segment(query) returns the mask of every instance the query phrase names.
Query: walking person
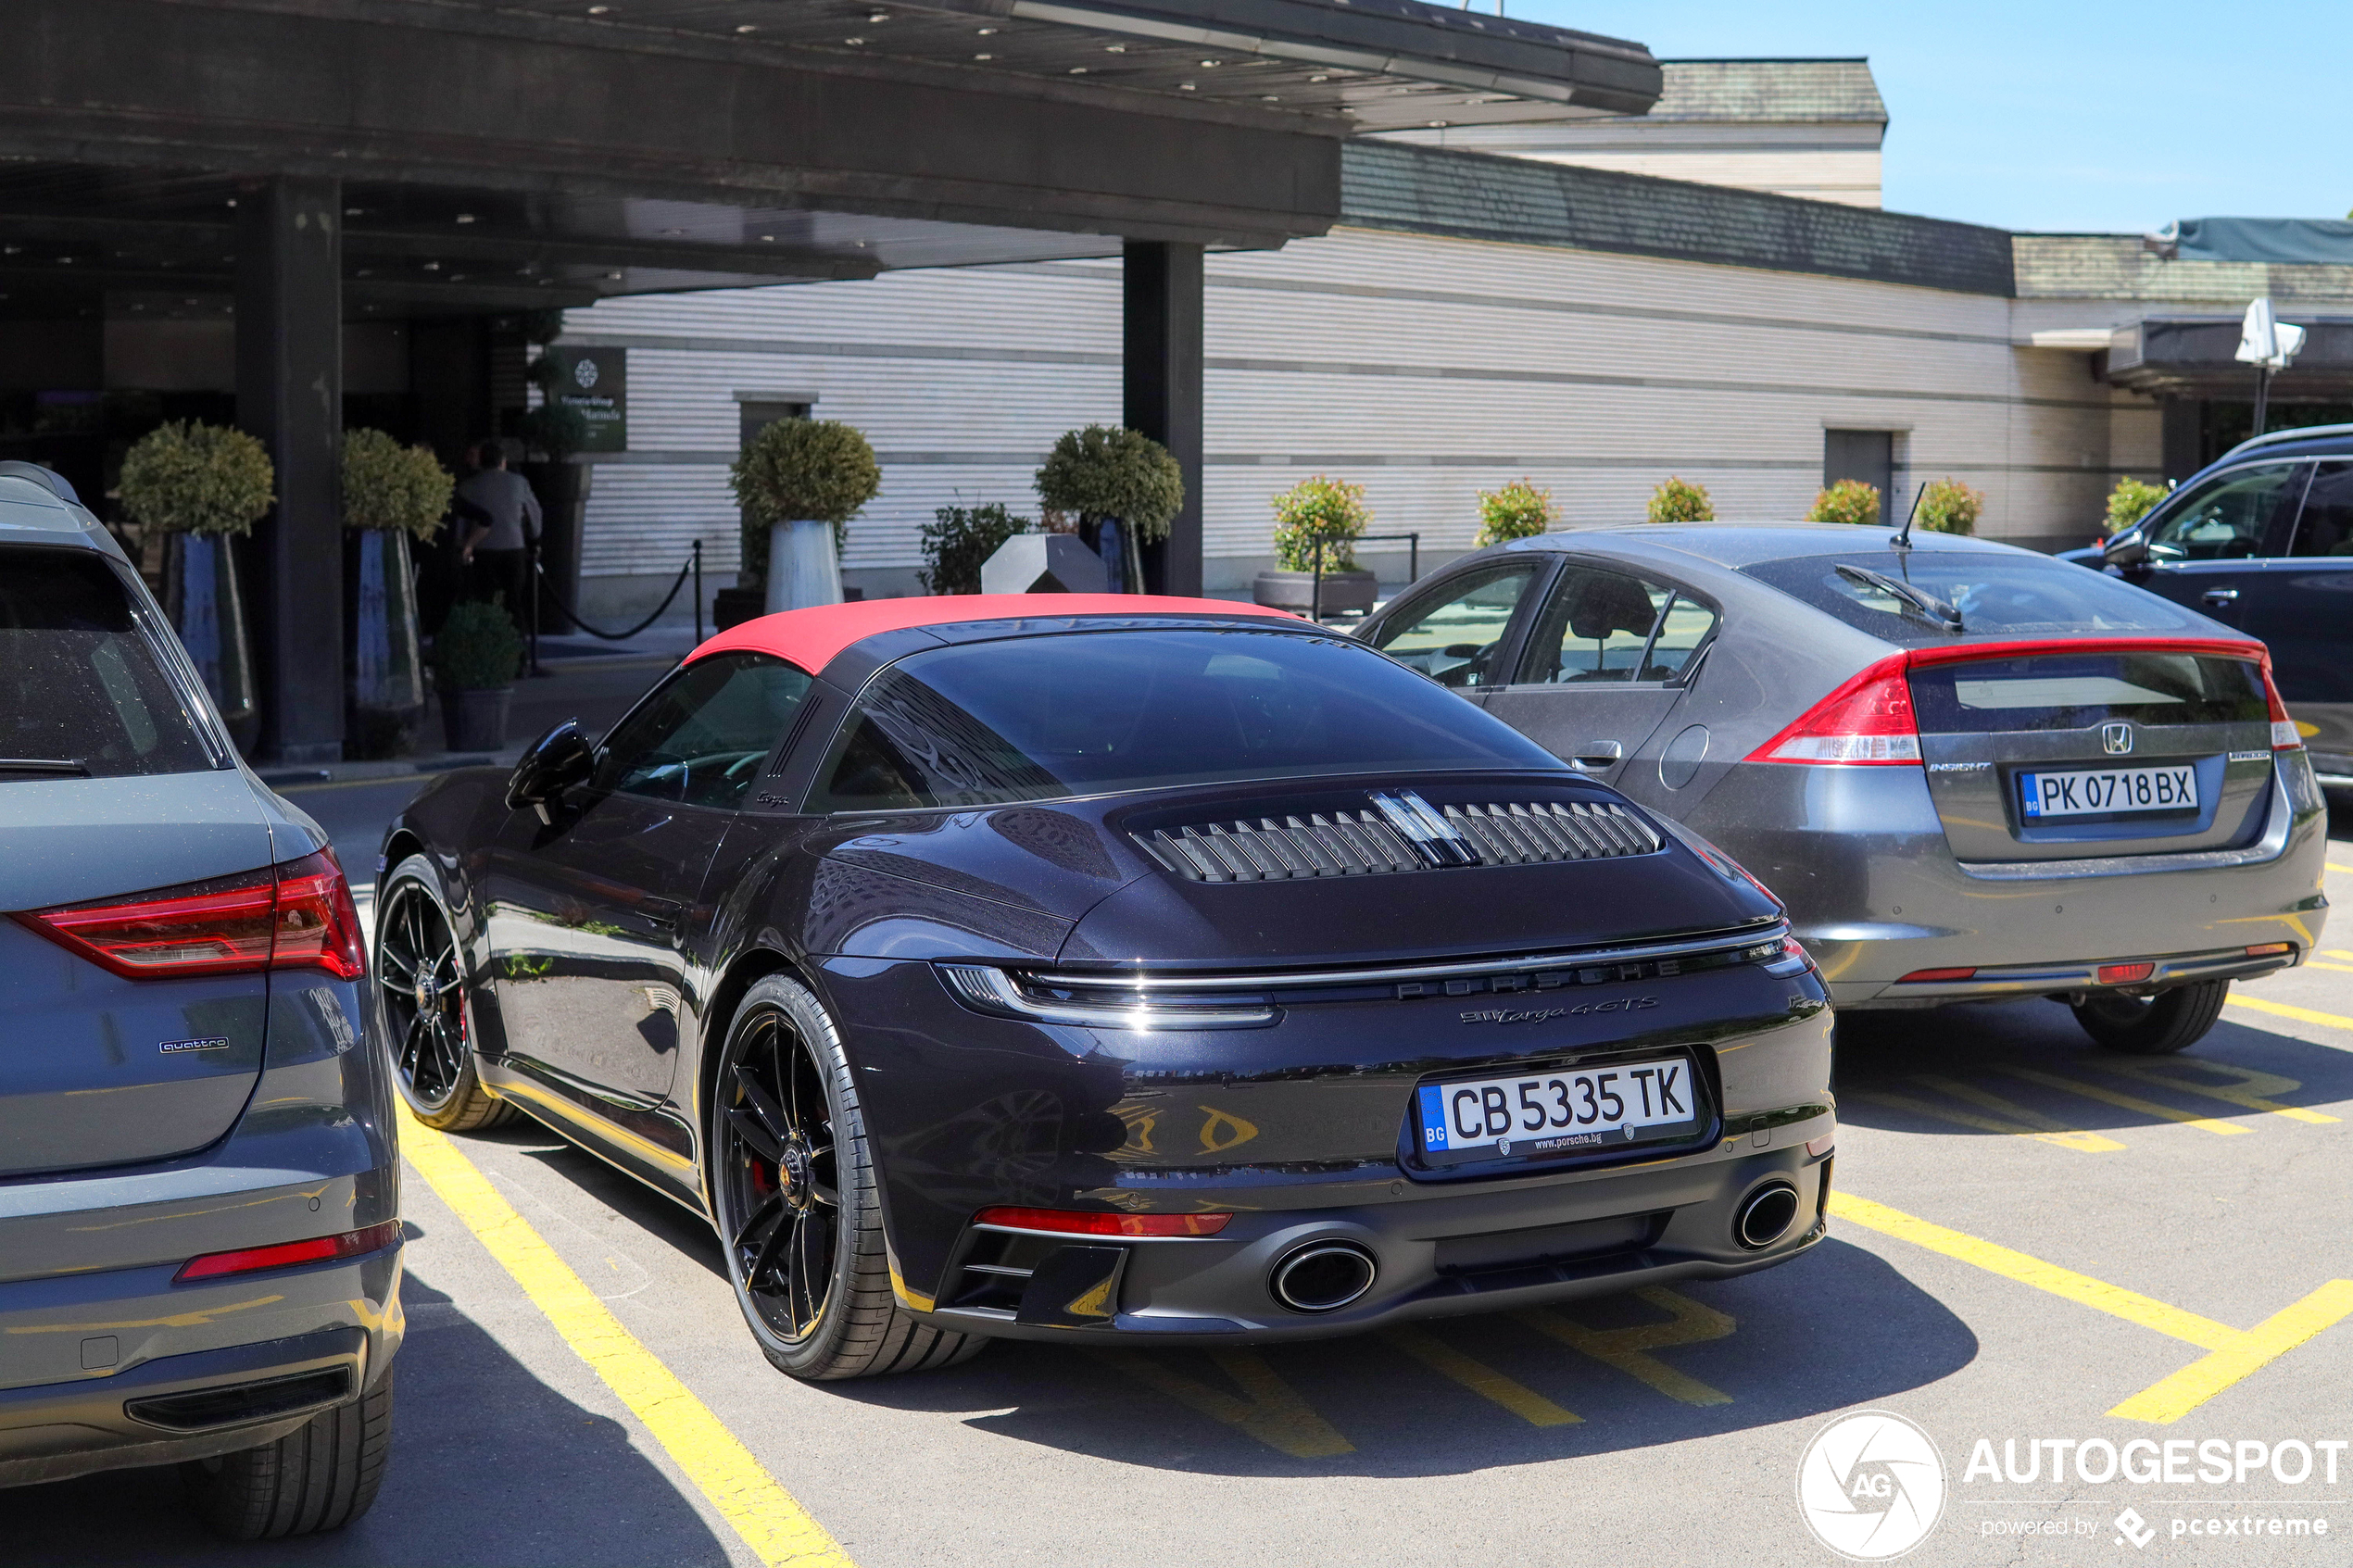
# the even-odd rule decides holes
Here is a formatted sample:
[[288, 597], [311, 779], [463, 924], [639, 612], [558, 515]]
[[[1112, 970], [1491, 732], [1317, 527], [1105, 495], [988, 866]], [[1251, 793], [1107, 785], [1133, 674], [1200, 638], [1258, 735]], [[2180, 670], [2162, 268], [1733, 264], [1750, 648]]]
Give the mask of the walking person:
[[460, 558], [471, 568], [474, 598], [500, 600], [520, 624], [529, 624], [529, 548], [539, 542], [543, 521], [541, 508], [527, 480], [509, 470], [504, 446], [497, 439], [479, 441], [469, 455], [477, 470], [457, 486], [458, 501], [475, 509], [487, 522], [468, 520]]

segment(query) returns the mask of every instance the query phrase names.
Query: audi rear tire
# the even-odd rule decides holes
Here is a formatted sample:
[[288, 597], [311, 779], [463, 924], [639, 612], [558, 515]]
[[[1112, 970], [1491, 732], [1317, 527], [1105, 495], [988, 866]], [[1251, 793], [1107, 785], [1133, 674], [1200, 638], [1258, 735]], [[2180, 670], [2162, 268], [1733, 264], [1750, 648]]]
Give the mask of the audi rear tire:
[[2193, 982], [2144, 997], [2112, 994], [2089, 996], [2072, 1005], [2072, 1011], [2084, 1031], [2100, 1046], [2124, 1054], [2160, 1055], [2180, 1052], [2204, 1037], [2217, 1021], [2231, 986], [2230, 979]]
[[392, 1424], [393, 1383], [388, 1370], [378, 1386], [353, 1402], [320, 1413], [293, 1433], [271, 1443], [214, 1458], [185, 1462], [180, 1467], [184, 1493], [192, 1509], [210, 1529], [231, 1540], [256, 1541], [339, 1529], [364, 1514], [375, 1500], [388, 1458]]

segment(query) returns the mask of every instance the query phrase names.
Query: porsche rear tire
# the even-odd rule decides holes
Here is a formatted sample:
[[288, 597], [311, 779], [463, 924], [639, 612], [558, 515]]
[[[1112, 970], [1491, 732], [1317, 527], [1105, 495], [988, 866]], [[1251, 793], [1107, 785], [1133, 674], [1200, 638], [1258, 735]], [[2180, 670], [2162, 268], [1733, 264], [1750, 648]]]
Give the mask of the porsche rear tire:
[[754, 984], [731, 1019], [711, 1094], [708, 1135], [713, 1209], [736, 1299], [757, 1343], [773, 1365], [799, 1380], [826, 1381], [943, 1368], [977, 1355], [986, 1338], [930, 1328], [900, 1305], [890, 1279], [875, 1168], [856, 1088], [837, 1028], [813, 993], [792, 979], [775, 974]]
[[482, 1085], [477, 1073], [463, 949], [435, 866], [421, 853], [405, 858], [383, 883], [377, 895], [374, 974], [387, 1026], [386, 1043], [394, 1081], [412, 1114], [425, 1125], [446, 1132], [489, 1131], [520, 1114]]
[[2101, 1047], [2128, 1055], [2161, 1055], [2180, 1052], [2204, 1037], [2218, 1019], [2232, 983], [2227, 978], [2191, 983], [2143, 997], [2109, 994], [2087, 997], [2071, 1007], [2083, 1030]]

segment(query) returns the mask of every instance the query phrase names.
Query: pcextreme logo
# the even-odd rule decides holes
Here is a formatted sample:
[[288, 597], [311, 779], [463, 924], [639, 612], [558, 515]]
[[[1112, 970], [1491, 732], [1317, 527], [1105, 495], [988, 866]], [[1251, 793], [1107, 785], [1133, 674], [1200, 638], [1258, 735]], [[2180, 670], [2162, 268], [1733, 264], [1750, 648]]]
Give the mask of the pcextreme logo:
[[1938, 1449], [1921, 1427], [1893, 1412], [1870, 1411], [1842, 1417], [1819, 1432], [1808, 1446], [1797, 1468], [1797, 1499], [1800, 1511], [1816, 1537], [1831, 1550], [1855, 1562], [1881, 1562], [1900, 1557], [1923, 1542], [1941, 1517], [1946, 1496], [1946, 1473]]

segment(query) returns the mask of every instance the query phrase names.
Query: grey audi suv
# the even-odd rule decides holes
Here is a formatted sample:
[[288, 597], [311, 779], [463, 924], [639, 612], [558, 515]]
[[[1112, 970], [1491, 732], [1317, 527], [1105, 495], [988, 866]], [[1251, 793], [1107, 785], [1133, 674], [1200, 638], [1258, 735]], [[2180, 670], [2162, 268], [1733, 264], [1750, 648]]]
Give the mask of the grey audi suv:
[[1837, 525], [1584, 528], [1473, 553], [1402, 595], [1359, 629], [1362, 638], [1477, 702], [1577, 767], [1715, 842], [1779, 895], [1842, 1011], [2041, 995], [2070, 1003], [2088, 1034], [2111, 1048], [2146, 1053], [2183, 1049], [2211, 1027], [2233, 980], [2302, 962], [2321, 937], [2326, 809], [2302, 740], [2280, 702], [2263, 643], [2115, 578], [1991, 541]]
[[22, 1486], [116, 1468], [179, 1463], [195, 1512], [221, 1533], [245, 1540], [341, 1526], [371, 1505], [389, 1450], [393, 1357], [402, 1334], [395, 1129], [365, 953], [349, 888], [322, 832], [242, 766], [195, 670], [136, 572], [61, 479], [26, 463], [0, 464], [0, 1486]]

